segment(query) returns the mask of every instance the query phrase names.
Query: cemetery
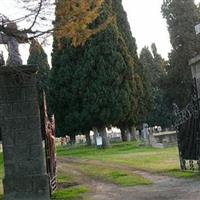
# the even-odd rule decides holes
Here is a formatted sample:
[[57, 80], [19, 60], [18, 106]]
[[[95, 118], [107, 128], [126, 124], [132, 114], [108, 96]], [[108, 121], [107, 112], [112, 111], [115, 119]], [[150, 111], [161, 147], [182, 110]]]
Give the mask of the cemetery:
[[[159, 11], [167, 24], [172, 49], [168, 54], [168, 58], [164, 58], [157, 49], [157, 44], [153, 42], [150, 47], [146, 46], [137, 50], [137, 39], [134, 35], [134, 30], [130, 24], [126, 0], [98, 0], [92, 1], [84, 0], [80, 1], [50, 0], [19, 1], [11, 0], [13, 13], [9, 14], [8, 1], [2, 1], [2, 5], [7, 5], [7, 9], [0, 8], [0, 200], [146, 200], [192, 200], [199, 199], [200, 187], [200, 45], [200, 5], [192, 0], [165, 0], [159, 4]], [[50, 53], [44, 52], [45, 43]], [[20, 54], [29, 52], [28, 58]], [[16, 8], [17, 12], [13, 14]]]

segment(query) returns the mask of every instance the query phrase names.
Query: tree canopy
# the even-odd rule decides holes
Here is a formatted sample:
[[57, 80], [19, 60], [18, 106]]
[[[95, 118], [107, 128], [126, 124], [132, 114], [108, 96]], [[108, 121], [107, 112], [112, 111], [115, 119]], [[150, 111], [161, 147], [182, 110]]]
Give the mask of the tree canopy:
[[[27, 38], [31, 40], [38, 37], [51, 35], [53, 32], [57, 32], [56, 36], [58, 41], [63, 37], [66, 37], [71, 39], [74, 46], [80, 45], [85, 43], [85, 41], [98, 32], [102, 30], [114, 19], [110, 16], [97, 27], [93, 30], [90, 26], [96, 19], [99, 15], [101, 11], [102, 4], [104, 3], [104, 0], [80, 0], [76, 1], [56, 0], [34, 0], [30, 1], [24, 0], [20, 1], [16, 0], [16, 4], [19, 10], [20, 15], [16, 18], [9, 19], [6, 13], [0, 13], [0, 33], [1, 33], [21, 39], [21, 33], [27, 34]], [[20, 25], [17, 30], [10, 30], [8, 24], [14, 22]], [[51, 25], [54, 20], [54, 12], [56, 12], [57, 22], [54, 26]], [[25, 21], [27, 23], [22, 23]], [[58, 22], [59, 17], [59, 24]], [[26, 24], [26, 26], [23, 25]]]
[[134, 123], [137, 117], [138, 101], [139, 103], [137, 89], [142, 89], [136, 83], [137, 78], [141, 77], [136, 73], [135, 66], [138, 61], [135, 40], [132, 36], [126, 15], [120, 1], [115, 2], [110, 0], [104, 2], [100, 16], [94, 22], [91, 27], [94, 29], [100, 25], [110, 16], [116, 16], [116, 19], [104, 29], [91, 37], [84, 45], [76, 48], [70, 44], [70, 40], [66, 38], [62, 38], [62, 45], [59, 49], [58, 41], [54, 38], [53, 60], [51, 88], [52, 104], [57, 119], [57, 123], [60, 134], [73, 134], [96, 126], [99, 130], [111, 125], [117, 125], [120, 123]]
[[199, 11], [193, 0], [164, 0], [162, 7], [162, 11], [163, 15], [167, 22], [168, 26], [168, 30], [170, 35], [170, 39], [173, 49], [169, 55], [169, 63], [170, 65], [168, 69], [168, 90], [171, 102], [170, 104], [175, 103], [180, 107], [184, 107], [188, 103], [191, 92], [191, 87], [192, 81], [191, 70], [188, 64], [189, 60], [199, 52], [200, 48], [199, 47], [199, 38], [195, 34], [195, 28], [194, 30], [195, 25], [199, 23], [200, 20], [199, 15]]

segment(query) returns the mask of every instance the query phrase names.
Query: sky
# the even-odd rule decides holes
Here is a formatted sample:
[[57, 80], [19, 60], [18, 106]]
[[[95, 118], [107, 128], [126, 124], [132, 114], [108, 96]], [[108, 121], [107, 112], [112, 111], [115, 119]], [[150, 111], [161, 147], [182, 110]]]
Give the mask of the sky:
[[138, 47], [138, 53], [145, 46], [151, 46], [152, 43], [156, 43], [157, 48], [159, 53], [165, 58], [167, 58], [168, 54], [169, 53], [171, 49], [171, 45], [169, 39], [169, 35], [167, 29], [167, 25], [165, 19], [163, 19], [161, 12], [161, 7], [163, 0], [123, 0], [123, 5], [125, 10], [126, 10], [128, 18], [131, 28], [133, 36], [136, 38], [136, 42]]
[[[161, 6], [164, 0], [122, 0], [124, 8], [127, 13], [128, 18], [131, 28], [133, 36], [136, 38], [136, 42], [138, 47], [138, 54], [144, 46], [151, 46], [152, 42], [156, 44], [158, 51], [166, 60], [171, 49], [171, 45], [169, 39], [169, 35], [167, 29], [167, 25], [165, 19], [163, 19], [161, 12]], [[16, 3], [15, 5], [16, 0], [1, 0], [0, 12], [11, 17], [15, 16], [20, 15], [15, 8], [16, 8]], [[28, 45], [20, 45], [20, 52], [22, 56], [25, 65], [29, 52], [28, 51]], [[51, 47], [52, 46], [48, 45], [44, 47], [46, 52], [47, 52], [50, 60]], [[196, 3], [200, 1], [200, 0], [196, 0]], [[0, 50], [3, 48], [1, 44]]]

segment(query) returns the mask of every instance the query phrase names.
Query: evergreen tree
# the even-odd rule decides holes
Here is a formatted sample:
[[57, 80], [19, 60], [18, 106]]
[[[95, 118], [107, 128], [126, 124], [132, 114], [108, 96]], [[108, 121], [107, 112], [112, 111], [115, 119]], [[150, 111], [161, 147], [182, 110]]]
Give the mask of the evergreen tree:
[[[143, 116], [146, 116], [149, 111], [149, 107], [151, 104], [147, 83], [147, 81], [143, 73], [142, 67], [139, 61], [137, 53], [137, 47], [135, 38], [133, 37], [127, 17], [127, 15], [124, 9], [122, 4], [122, 0], [117, 0], [113, 1], [113, 10], [116, 17], [118, 29], [119, 33], [120, 33], [124, 40], [126, 47], [127, 54], [129, 55], [131, 60], [130, 63], [130, 67], [132, 70], [134, 75], [134, 95], [132, 98], [132, 108], [126, 118], [121, 120], [120, 121], [117, 126], [121, 127], [123, 141], [124, 140], [126, 140], [126, 133], [127, 133], [132, 129], [131, 127], [137, 124]], [[132, 133], [133, 139], [134, 137], [134, 133]]]
[[148, 82], [148, 87], [151, 95], [150, 95], [152, 99], [152, 106], [151, 111], [147, 117], [146, 120], [150, 126], [160, 125], [164, 127], [168, 126], [170, 122], [169, 117], [169, 110], [166, 105], [166, 101], [163, 88], [162, 88], [160, 83], [164, 80], [163, 79], [166, 75], [166, 68], [167, 62], [162, 58], [160, 54], [158, 54], [157, 49], [155, 44], [152, 44], [151, 46], [152, 54], [151, 51], [147, 48], [149, 47], [144, 47], [141, 52], [140, 57], [140, 61], [142, 64], [144, 69], [144, 73]]
[[152, 88], [154, 84], [155, 86], [154, 81], [155, 70], [154, 67], [154, 59], [148, 47], [143, 47], [145, 48], [142, 48], [140, 55], [140, 61], [144, 69], [144, 73], [151, 88]]
[[[52, 79], [51, 83], [52, 87], [52, 101], [56, 98], [56, 102], [52, 102], [54, 110], [56, 116], [57, 124], [60, 133], [67, 134], [77, 133], [96, 126], [103, 138], [103, 146], [109, 145], [106, 136], [105, 127], [108, 126], [117, 124], [120, 120], [125, 120], [130, 113], [130, 110], [134, 111], [136, 108], [136, 102], [133, 106], [135, 91], [135, 83], [132, 65], [132, 59], [129, 53], [124, 39], [118, 28], [117, 23], [112, 23], [103, 31], [98, 33], [87, 41], [84, 46], [76, 48], [70, 46], [70, 41], [63, 38], [62, 49], [59, 49], [55, 39], [54, 43], [53, 58]], [[92, 26], [95, 27], [102, 23], [113, 11], [111, 0], [105, 2], [101, 14]]]
[[38, 65], [39, 69], [37, 73], [37, 86], [39, 94], [39, 96], [43, 96], [42, 95], [43, 90], [47, 92], [48, 92], [48, 82], [50, 70], [50, 67], [48, 63], [47, 56], [47, 55], [41, 45], [37, 40], [32, 40], [30, 47], [30, 51], [29, 49], [30, 54], [27, 61], [28, 64], [34, 64]]
[[[36, 76], [37, 84], [38, 96], [40, 112], [41, 122], [42, 129], [42, 133], [44, 133], [44, 123], [43, 104], [43, 92], [44, 90], [46, 94], [48, 97], [49, 89], [49, 81], [50, 69], [47, 58], [47, 55], [41, 45], [37, 40], [32, 40], [30, 47], [30, 51], [29, 49], [30, 54], [27, 61], [28, 64], [36, 64], [39, 68]], [[48, 99], [47, 100], [48, 102]]]
[[162, 7], [162, 11], [163, 15], [167, 22], [168, 26], [168, 30], [170, 35], [170, 39], [173, 49], [170, 54], [169, 57], [170, 66], [168, 70], [168, 90], [170, 98], [170, 107], [174, 101], [178, 106], [183, 107], [188, 103], [191, 92], [191, 87], [192, 81], [191, 70], [188, 65], [188, 61], [199, 52], [199, 42], [196, 37], [194, 29], [195, 25], [199, 23], [199, 12], [196, 5], [195, 6], [194, 0], [164, 0]]
[[[56, 41], [55, 39], [54, 42], [52, 57], [52, 65], [50, 81], [50, 101], [51, 107], [55, 115], [57, 132], [59, 136], [69, 135], [71, 142], [75, 142], [75, 136], [82, 131], [83, 128], [85, 128], [87, 119], [83, 117], [82, 99], [86, 89], [87, 85], [87, 81], [90, 81], [90, 79], [85, 72], [82, 66], [82, 61], [84, 53], [82, 47], [76, 48], [71, 46], [71, 42], [67, 39], [63, 40], [62, 49], [58, 48]], [[89, 126], [90, 131], [91, 126]]]

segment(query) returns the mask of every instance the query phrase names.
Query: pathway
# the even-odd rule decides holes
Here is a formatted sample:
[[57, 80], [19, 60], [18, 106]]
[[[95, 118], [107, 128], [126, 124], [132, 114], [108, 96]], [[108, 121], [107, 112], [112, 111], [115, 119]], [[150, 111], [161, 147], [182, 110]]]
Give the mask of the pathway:
[[191, 179], [178, 179], [171, 177], [152, 174], [142, 171], [134, 170], [131, 172], [141, 175], [146, 178], [152, 181], [154, 184], [146, 186], [124, 187], [119, 186], [91, 178], [84, 175], [73, 167], [74, 163], [83, 163], [88, 161], [86, 160], [72, 159], [62, 158], [58, 158], [58, 170], [65, 170], [71, 173], [73, 173], [79, 176], [81, 182], [91, 188], [91, 193], [89, 199], [94, 200], [200, 200], [200, 181]]

